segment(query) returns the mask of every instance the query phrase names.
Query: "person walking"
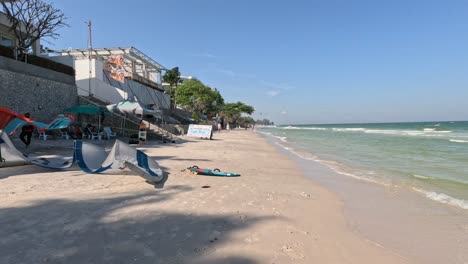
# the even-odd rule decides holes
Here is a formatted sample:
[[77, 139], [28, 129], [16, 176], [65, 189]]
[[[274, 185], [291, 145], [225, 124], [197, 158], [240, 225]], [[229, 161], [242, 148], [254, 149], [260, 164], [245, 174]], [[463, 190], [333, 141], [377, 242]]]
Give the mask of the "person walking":
[[[33, 131], [34, 131], [34, 126], [28, 123], [29, 124], [24, 125], [22, 128], [20, 135], [20, 139], [26, 146], [27, 147], [30, 145]], [[28, 111], [24, 116], [28, 118], [30, 118], [30, 114]]]

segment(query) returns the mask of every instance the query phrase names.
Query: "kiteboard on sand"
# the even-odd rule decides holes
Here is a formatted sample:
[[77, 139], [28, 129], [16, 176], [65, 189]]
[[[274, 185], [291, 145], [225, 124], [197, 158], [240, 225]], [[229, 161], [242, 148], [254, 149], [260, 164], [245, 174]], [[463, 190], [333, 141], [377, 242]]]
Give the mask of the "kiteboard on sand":
[[199, 168], [199, 167], [195, 165], [191, 167], [188, 167], [187, 169], [188, 171], [196, 175], [205, 175], [214, 176], [231, 177], [235, 177], [240, 176], [240, 174], [231, 172], [222, 172], [218, 169], [217, 168], [212, 170], [210, 169]]

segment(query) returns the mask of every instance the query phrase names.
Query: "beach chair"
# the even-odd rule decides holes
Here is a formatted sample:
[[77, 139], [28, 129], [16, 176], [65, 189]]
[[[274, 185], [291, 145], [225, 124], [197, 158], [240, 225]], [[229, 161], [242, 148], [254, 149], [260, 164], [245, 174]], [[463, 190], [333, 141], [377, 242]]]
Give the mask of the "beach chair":
[[45, 130], [39, 130], [39, 139], [47, 140], [50, 136], [51, 135], [47, 135]]
[[[88, 136], [87, 135], [86, 132], [85, 134], [81, 127], [78, 126], [77, 133], [75, 133], [75, 137], [79, 139], [79, 138], [84, 139]], [[81, 134], [81, 138], [80, 136]]]
[[102, 137], [101, 133], [97, 132], [93, 132], [89, 127], [87, 127], [88, 135], [89, 139], [94, 140], [101, 140], [102, 138]]
[[61, 138], [64, 139], [68, 140], [70, 137], [68, 133], [68, 131], [62, 132], [64, 131], [60, 130]]
[[110, 140], [112, 138], [116, 138], [116, 134], [114, 131], [113, 133], [110, 127], [104, 127], [103, 130], [106, 134], [108, 140]]

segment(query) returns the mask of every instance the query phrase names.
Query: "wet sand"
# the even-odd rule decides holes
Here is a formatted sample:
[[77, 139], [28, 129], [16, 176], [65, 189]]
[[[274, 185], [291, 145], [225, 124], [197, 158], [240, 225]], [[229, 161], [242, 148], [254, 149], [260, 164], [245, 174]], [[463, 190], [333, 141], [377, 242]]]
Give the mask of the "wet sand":
[[[87, 175], [75, 167], [66, 171], [53, 171], [33, 166], [0, 168], [0, 263], [415, 263], [400, 253], [371, 241], [356, 231], [345, 217], [346, 208], [339, 196], [306, 178], [300, 166], [253, 131], [233, 131], [214, 135], [213, 141], [185, 138], [178, 144], [149, 144], [140, 148], [154, 158], [168, 174], [168, 180], [159, 189], [146, 183], [143, 178], [125, 173], [114, 175]], [[225, 171], [239, 172], [242, 176], [233, 178], [193, 175], [181, 170], [192, 165]], [[62, 145], [65, 152], [71, 141], [60, 140], [45, 142], [37, 140], [33, 143]]]

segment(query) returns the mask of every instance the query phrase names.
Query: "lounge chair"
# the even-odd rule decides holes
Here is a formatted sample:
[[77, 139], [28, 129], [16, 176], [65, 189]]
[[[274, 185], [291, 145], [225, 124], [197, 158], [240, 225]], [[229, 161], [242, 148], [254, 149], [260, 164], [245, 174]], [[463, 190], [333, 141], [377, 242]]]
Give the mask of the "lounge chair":
[[39, 139], [48, 140], [46, 139], [50, 137], [50, 135], [47, 135], [45, 130], [39, 130]]
[[60, 129], [61, 138], [64, 139], [68, 140], [70, 137], [67, 130], [66, 132], [65, 130], [65, 132], [61, 130]]
[[116, 138], [116, 134], [114, 131], [113, 133], [110, 127], [104, 127], [103, 130], [105, 133], [108, 140], [110, 140], [112, 138]]
[[92, 132], [90, 128], [88, 127], [86, 128], [88, 132], [88, 137], [92, 140], [101, 140], [102, 138], [102, 137], [101, 133], [96, 132]]

